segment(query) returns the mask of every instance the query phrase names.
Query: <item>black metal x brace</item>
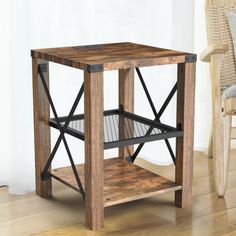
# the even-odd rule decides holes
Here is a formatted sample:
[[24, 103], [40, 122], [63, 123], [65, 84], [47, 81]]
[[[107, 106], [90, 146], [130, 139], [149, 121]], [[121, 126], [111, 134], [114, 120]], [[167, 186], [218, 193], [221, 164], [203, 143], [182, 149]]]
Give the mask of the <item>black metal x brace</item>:
[[[149, 92], [145, 83], [142, 75], [139, 69], [140, 68], [135, 68], [145, 93], [150, 105], [155, 117], [154, 121], [156, 122], [160, 122], [160, 118], [171, 100], [177, 89], [177, 82], [174, 86], [163, 104], [158, 113], [157, 113], [156, 109], [152, 100]], [[137, 148], [131, 157], [129, 157], [130, 161], [133, 162], [135, 162], [134, 161], [143, 147], [145, 143], [141, 143]], [[168, 149], [172, 159], [175, 165], [175, 161], [176, 159], [174, 153], [168, 140], [169, 139], [166, 139], [164, 140]], [[153, 131], [154, 127], [151, 127], [147, 130], [146, 135], [152, 134], [150, 133]]]
[[60, 132], [60, 134], [52, 151], [42, 173], [42, 179], [44, 180], [48, 179], [49, 176], [50, 178], [50, 174], [48, 171], [49, 169], [56, 152], [62, 140], [66, 149], [72, 168], [74, 174], [81, 193], [84, 200], [85, 198], [85, 193], [76, 168], [67, 142], [65, 136], [65, 131], [69, 124], [72, 118], [78, 104], [83, 94], [84, 90], [84, 83], [83, 83], [77, 96], [72, 107], [66, 120], [63, 126], [61, 124], [59, 119], [53, 102], [46, 82], [44, 76], [43, 72], [45, 69], [45, 64], [41, 64], [38, 66], [38, 70], [42, 84], [43, 86], [50, 105], [51, 107], [56, 121]]

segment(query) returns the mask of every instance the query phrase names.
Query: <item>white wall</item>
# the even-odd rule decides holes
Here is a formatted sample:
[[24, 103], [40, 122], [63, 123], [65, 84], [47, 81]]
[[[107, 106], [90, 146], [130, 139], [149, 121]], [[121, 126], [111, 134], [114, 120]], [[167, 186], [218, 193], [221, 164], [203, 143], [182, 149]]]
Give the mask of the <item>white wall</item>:
[[172, 33], [173, 48], [177, 50], [189, 52], [193, 52], [194, 50], [194, 1], [192, 0], [179, 0], [177, 1], [173, 1], [173, 35]]
[[[10, 175], [10, 191], [16, 193], [25, 193], [34, 189], [34, 162], [32, 94], [30, 49], [37, 48], [124, 41], [130, 41], [168, 48], [177, 47], [182, 50], [192, 51], [192, 13], [192, 1], [179, 0], [179, 5], [170, 0], [163, 1], [159, 0], [139, 1], [132, 0], [128, 1], [122, 0], [113, 1], [105, 0], [96, 1], [92, 0], [85, 1], [79, 0], [73, 0], [69, 2], [65, 0], [40, 1], [24, 0], [20, 1], [13, 0], [4, 2], [9, 4], [10, 33], [6, 41], [10, 43], [10, 49], [4, 53], [10, 57], [10, 70], [5, 69], [11, 73], [8, 77], [12, 87], [5, 88], [7, 92], [4, 96], [5, 103], [4, 108], [12, 107], [12, 114], [7, 109], [9, 128], [5, 127], [5, 134], [10, 129], [10, 141], [1, 136], [0, 143], [5, 143], [4, 147], [10, 146], [7, 152], [0, 155], [4, 157], [4, 163], [7, 171], [7, 157], [11, 156]], [[69, 112], [70, 106], [82, 82], [82, 73], [74, 69], [56, 65], [52, 63], [50, 68], [51, 82], [50, 87], [59, 115], [65, 115]], [[146, 83], [155, 102], [159, 108], [174, 84], [176, 77], [176, 66], [162, 66], [153, 68], [142, 69]], [[162, 141], [146, 144], [141, 155], [154, 162], [161, 164], [168, 164], [172, 162]], [[105, 72], [105, 109], [117, 107], [117, 72]], [[153, 115], [138, 81], [136, 85], [136, 104], [135, 111], [153, 119]], [[69, 143], [76, 162], [83, 162], [83, 143], [68, 136]], [[169, 124], [175, 124], [174, 103], [172, 103], [163, 116], [163, 121]], [[53, 166], [60, 166], [69, 163], [62, 145]], [[117, 154], [115, 149], [104, 152], [106, 157]], [[58, 131], [52, 130], [52, 145], [58, 135]], [[181, 41], [183, 27], [185, 30], [184, 36], [185, 42]], [[78, 112], [83, 112], [83, 105], [79, 104]], [[8, 102], [9, 93], [13, 103]], [[181, 6], [191, 8], [185, 11]], [[0, 171], [0, 183], [3, 177]], [[9, 121], [10, 113], [11, 117], [11, 126]], [[1, 13], [1, 17], [8, 18]]]

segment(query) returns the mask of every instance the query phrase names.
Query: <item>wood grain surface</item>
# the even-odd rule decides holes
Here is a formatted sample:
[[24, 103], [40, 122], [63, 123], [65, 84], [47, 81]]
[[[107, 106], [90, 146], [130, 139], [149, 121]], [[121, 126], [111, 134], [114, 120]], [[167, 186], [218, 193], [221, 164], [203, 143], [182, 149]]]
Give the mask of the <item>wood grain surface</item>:
[[176, 140], [176, 183], [183, 186], [180, 191], [176, 191], [175, 196], [175, 205], [184, 208], [188, 207], [192, 205], [192, 186], [193, 158], [193, 152], [194, 130], [194, 115], [195, 93], [195, 71], [196, 67], [195, 63], [183, 63], [178, 65], [177, 93], [177, 126], [182, 128], [184, 133], [183, 137], [178, 137]]
[[[32, 193], [25, 195], [12, 195], [8, 193], [8, 188], [4, 187], [0, 188], [0, 235], [7, 236], [28, 236], [32, 235], [43, 236], [52, 236], [56, 235], [71, 236], [118, 236], [122, 235], [127, 236], [168, 236], [211, 235], [217, 236], [236, 235], [236, 150], [231, 150], [227, 190], [224, 198], [219, 198], [215, 192], [213, 172], [213, 159], [208, 157], [203, 153], [195, 152], [193, 170], [193, 193], [194, 199], [192, 208], [186, 209], [175, 207], [173, 203], [173, 192], [168, 193], [146, 198], [140, 200], [105, 208], [105, 226], [102, 230], [96, 231], [91, 231], [84, 226], [84, 202], [81, 195], [57, 181], [53, 179], [53, 198], [48, 200], [43, 199]], [[134, 161], [139, 165], [171, 179], [175, 178], [174, 171], [175, 165], [163, 166], [158, 166], [146, 161], [142, 158], [138, 158]]]
[[[122, 106], [122, 108], [126, 111], [133, 113], [134, 111], [134, 68], [129, 68], [131, 69], [119, 69], [119, 101], [118, 103], [119, 107]], [[130, 124], [126, 124], [128, 121], [126, 119], [120, 117], [119, 120], [119, 140], [123, 139], [128, 138], [127, 136], [126, 127]], [[119, 147], [119, 154], [118, 156], [124, 159], [127, 157], [130, 157], [133, 153], [134, 148], [133, 145], [131, 145], [127, 146]], [[132, 131], [135, 130], [131, 122], [130, 127], [132, 127]]]
[[222, 110], [222, 105], [221, 85], [220, 87], [221, 81], [221, 74], [224, 56], [223, 54], [216, 54], [211, 56], [211, 62], [210, 66], [211, 70], [211, 80], [212, 102], [212, 114], [213, 128], [214, 126], [213, 133], [213, 159], [214, 167], [215, 185], [216, 191], [219, 197], [224, 196], [226, 189], [227, 185], [228, 173], [228, 167], [230, 151], [230, 146], [231, 142], [230, 138], [231, 134], [231, 128], [232, 118], [230, 114], [224, 113], [224, 107]]
[[50, 177], [48, 181], [42, 181], [41, 175], [43, 170], [50, 155], [51, 151], [50, 128], [48, 124], [50, 116], [50, 111], [49, 104], [40, 79], [38, 72], [38, 65], [42, 63], [47, 63], [47, 72], [44, 73], [45, 79], [49, 86], [49, 67], [48, 62], [40, 59], [33, 58], [32, 61], [33, 96], [34, 116], [34, 133], [35, 155], [35, 164], [36, 186], [36, 194], [42, 197], [50, 197], [52, 194], [51, 181]]
[[165, 49], [149, 46], [127, 42], [122, 43], [117, 43], [103, 44], [82, 46], [66, 47], [57, 48], [39, 49], [32, 50], [31, 53], [32, 57], [46, 59], [46, 60], [73, 67], [81, 69], [86, 70], [88, 65], [103, 65], [103, 70], [112, 70], [155, 65], [168, 64], [182, 63], [186, 61], [186, 56], [189, 55], [188, 53]]
[[[147, 197], [155, 195], [162, 193], [173, 191], [181, 189], [181, 186], [176, 184], [172, 181], [151, 172], [134, 164], [130, 163], [119, 158], [112, 158], [104, 161], [104, 206], [106, 207]], [[52, 176], [56, 179], [67, 185], [77, 191], [79, 191], [79, 189], [74, 178], [71, 167], [66, 167], [52, 170]], [[79, 164], [81, 165], [77, 165], [77, 169], [81, 178], [82, 183], [84, 186], [84, 164]]]
[[87, 227], [93, 230], [99, 229], [104, 226], [103, 187], [103, 161], [104, 155], [103, 150], [103, 72], [93, 73], [88, 73], [86, 70], [84, 73], [84, 111], [85, 139], [85, 164], [84, 168], [85, 178], [84, 184], [85, 194], [85, 215], [86, 223]]

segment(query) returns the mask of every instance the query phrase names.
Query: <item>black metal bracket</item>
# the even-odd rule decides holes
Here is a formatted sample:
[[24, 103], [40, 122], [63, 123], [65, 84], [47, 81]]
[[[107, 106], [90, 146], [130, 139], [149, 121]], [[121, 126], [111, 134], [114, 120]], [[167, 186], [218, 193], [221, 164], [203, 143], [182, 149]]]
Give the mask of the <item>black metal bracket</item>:
[[125, 156], [125, 160], [130, 163], [133, 163], [131, 156], [127, 156], [126, 158]]
[[[173, 97], [177, 89], [177, 83], [176, 83], [167, 97], [165, 101], [159, 111], [158, 113], [151, 98], [150, 94], [145, 83], [142, 75], [139, 69], [140, 68], [135, 68], [141, 83], [145, 93], [155, 117], [154, 121], [156, 122], [160, 122], [160, 119], [162, 115], [169, 103]], [[141, 143], [137, 148], [131, 157], [129, 157], [129, 161], [131, 159], [132, 162], [134, 162], [139, 153], [143, 147], [145, 143]], [[174, 153], [168, 140], [169, 139], [164, 139], [165, 142], [172, 159], [172, 160], [175, 165], [175, 161], [176, 159]], [[147, 131], [146, 135], [152, 134], [151, 133], [154, 127], [150, 127]]]
[[185, 62], [188, 63], [193, 63], [197, 61], [197, 55], [195, 54], [187, 54], [185, 57]]
[[41, 69], [43, 73], [46, 73], [47, 71], [47, 63], [41, 63], [43, 64], [39, 64], [41, 65]]
[[43, 175], [42, 173], [42, 180], [45, 181], [50, 180], [51, 176], [51, 173], [49, 172], [47, 172]]
[[86, 66], [87, 72], [92, 73], [99, 72], [103, 72], [104, 68], [103, 69], [103, 64], [94, 64], [92, 65], [88, 65]]
[[38, 72], [48, 100], [50, 105], [59, 129], [60, 133], [60, 134], [52, 151], [46, 164], [42, 173], [42, 180], [47, 180], [49, 179], [51, 175], [48, 171], [55, 155], [58, 148], [62, 140], [63, 142], [65, 147], [71, 164], [72, 168], [74, 174], [81, 193], [84, 199], [85, 199], [85, 193], [76, 168], [73, 159], [67, 142], [65, 136], [65, 131], [69, 124], [72, 118], [78, 104], [83, 94], [84, 90], [84, 85], [83, 83], [78, 94], [71, 109], [67, 118], [65, 121], [64, 125], [62, 126], [58, 116], [53, 102], [43, 73], [46, 72], [45, 67], [46, 69], [45, 64], [39, 64], [38, 67]]

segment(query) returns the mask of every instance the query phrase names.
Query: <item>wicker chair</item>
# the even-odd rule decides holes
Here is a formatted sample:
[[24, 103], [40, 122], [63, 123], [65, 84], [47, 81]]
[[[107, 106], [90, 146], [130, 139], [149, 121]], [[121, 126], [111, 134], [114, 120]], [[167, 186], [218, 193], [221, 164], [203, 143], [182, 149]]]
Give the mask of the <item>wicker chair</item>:
[[202, 53], [201, 57], [202, 61], [210, 63], [210, 69], [212, 92], [212, 129], [208, 152], [209, 156], [213, 156], [214, 174], [215, 185], [218, 196], [224, 196], [226, 190], [228, 171], [228, 166], [230, 150], [231, 128], [231, 123], [232, 115], [236, 113], [236, 98], [229, 98], [225, 100], [222, 99], [222, 94], [225, 88], [236, 84], [236, 74], [235, 59], [231, 35], [227, 20], [226, 13], [231, 12], [236, 12], [236, 0], [206, 0], [206, 16], [208, 39], [208, 48]]

